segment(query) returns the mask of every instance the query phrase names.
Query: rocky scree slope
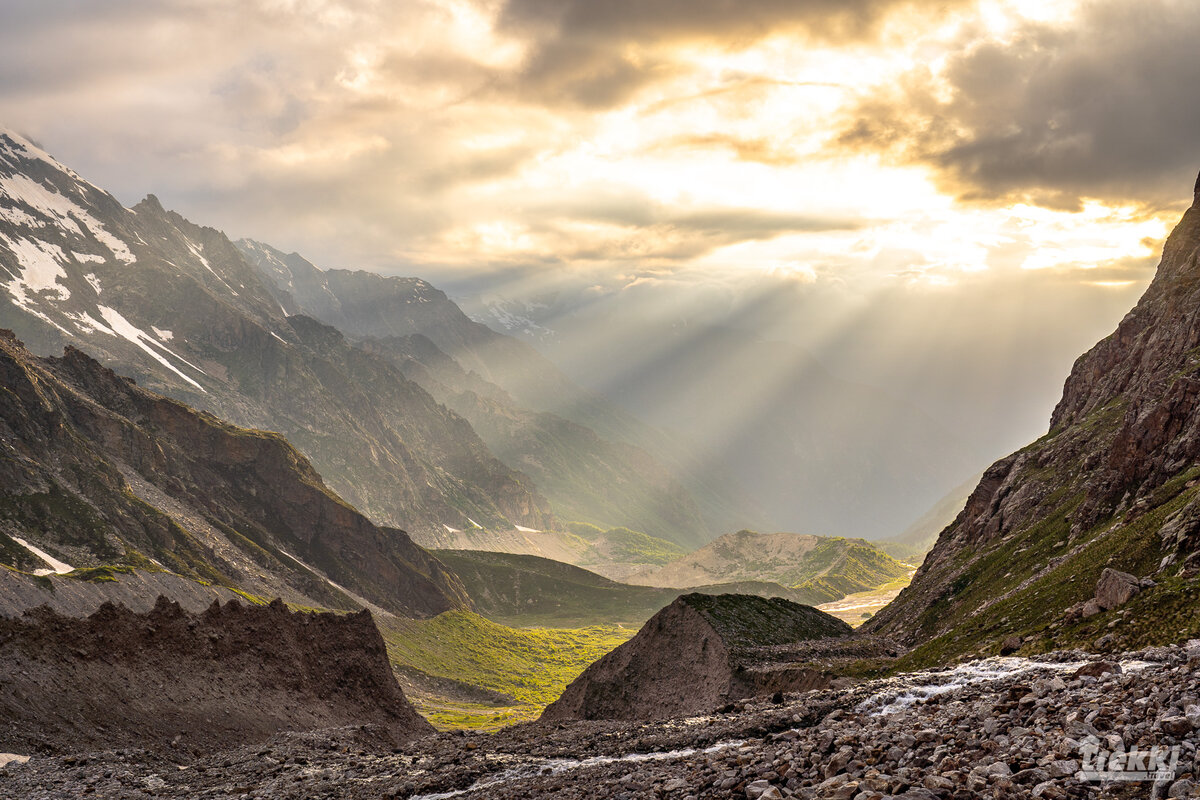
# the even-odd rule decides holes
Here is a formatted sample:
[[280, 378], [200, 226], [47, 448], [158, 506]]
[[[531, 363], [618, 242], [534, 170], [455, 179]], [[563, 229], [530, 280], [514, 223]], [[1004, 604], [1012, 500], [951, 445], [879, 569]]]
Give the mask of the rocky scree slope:
[[304, 316], [287, 316], [257, 273], [224, 235], [165, 210], [152, 195], [130, 210], [16, 134], [0, 129], [0, 327], [12, 329], [36, 354], [53, 355], [72, 344], [146, 386], [245, 427], [273, 430], [285, 434], [343, 497], [381, 523], [419, 532], [464, 527], [470, 518], [486, 526], [550, 528], [554, 521], [528, 478], [497, 461], [462, 418], [442, 406], [388, 362], [358, 350], [337, 331]]
[[[1032, 651], [1069, 643], [1109, 649], [1178, 641], [1197, 634], [1196, 605], [1200, 598], [1200, 360], [1200, 193], [1167, 240], [1154, 281], [1115, 331], [1075, 363], [1045, 437], [989, 467], [956, 520], [941, 535], [907, 589], [864, 628], [922, 646], [911, 658], [927, 663], [962, 654], [993, 651], [1006, 641]], [[1132, 574], [1140, 590], [1123, 608], [1080, 614], [1106, 568]]]
[[26, 351], [9, 331], [0, 335], [0, 564], [30, 572], [47, 566], [31, 545], [68, 566], [126, 565], [151, 570], [162, 570], [259, 595], [311, 605], [346, 609], [359, 607], [359, 597], [398, 614], [426, 616], [470, 605], [461, 584], [432, 556], [414, 544], [403, 531], [377, 527], [328, 489], [308, 461], [277, 434], [239, 428], [143, 389], [71, 347], [61, 358], [39, 358]]
[[390, 669], [384, 643], [367, 610], [352, 615], [292, 613], [279, 600], [266, 607], [245, 606], [234, 600], [193, 615], [161, 596], [152, 611], [142, 615], [108, 602], [86, 619], [62, 617], [47, 609], [35, 609], [18, 618], [0, 618], [0, 671], [6, 676], [0, 690], [0, 750], [19, 753], [71, 752], [122, 747], [181, 750], [192, 754], [262, 741], [277, 732], [369, 724], [385, 727], [397, 741], [433, 731], [407, 701]]
[[768, 599], [745, 595], [705, 595], [696, 593], [682, 596], [649, 620], [635, 637], [596, 662], [566, 688], [562, 696], [544, 711], [541, 720], [598, 719], [653, 720], [708, 712], [731, 700], [780, 691], [802, 691], [829, 685], [830, 677], [806, 664], [782, 663], [767, 655], [771, 647], [809, 640], [846, 636], [853, 630], [844, 622], [815, 609], [778, 598]]

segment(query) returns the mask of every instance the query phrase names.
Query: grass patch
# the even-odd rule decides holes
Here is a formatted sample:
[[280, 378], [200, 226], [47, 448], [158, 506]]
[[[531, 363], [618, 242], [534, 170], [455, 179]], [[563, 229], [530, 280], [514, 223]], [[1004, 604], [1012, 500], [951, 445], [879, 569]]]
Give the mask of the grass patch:
[[[450, 611], [428, 620], [377, 619], [393, 665], [413, 668], [431, 676], [450, 679], [509, 695], [517, 701], [517, 706], [498, 708], [472, 704], [436, 703], [439, 723], [446, 726], [478, 727], [493, 723], [508, 724], [537, 717], [587, 666], [633, 636], [636, 630], [614, 626], [594, 626], [576, 629], [516, 629], [497, 624], [471, 612]], [[426, 708], [433, 708], [433, 701], [425, 701]], [[503, 720], [490, 720], [499, 714]]]
[[136, 571], [133, 567], [122, 565], [107, 565], [103, 566], [78, 568], [62, 576], [70, 579], [93, 583], [114, 582], [119, 582], [118, 575], [132, 575]]

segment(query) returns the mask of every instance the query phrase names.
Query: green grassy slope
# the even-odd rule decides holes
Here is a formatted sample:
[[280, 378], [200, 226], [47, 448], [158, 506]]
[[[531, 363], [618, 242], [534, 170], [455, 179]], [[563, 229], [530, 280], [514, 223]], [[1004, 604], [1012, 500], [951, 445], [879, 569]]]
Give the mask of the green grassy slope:
[[482, 687], [508, 696], [516, 702], [512, 705], [490, 706], [480, 703], [465, 703], [418, 697], [411, 698], [422, 713], [439, 728], [492, 728], [536, 718], [587, 666], [634, 635], [636, 629], [609, 625], [570, 629], [512, 629], [469, 612], [448, 612], [428, 620], [385, 619], [378, 622], [394, 667], [419, 670], [422, 674]]

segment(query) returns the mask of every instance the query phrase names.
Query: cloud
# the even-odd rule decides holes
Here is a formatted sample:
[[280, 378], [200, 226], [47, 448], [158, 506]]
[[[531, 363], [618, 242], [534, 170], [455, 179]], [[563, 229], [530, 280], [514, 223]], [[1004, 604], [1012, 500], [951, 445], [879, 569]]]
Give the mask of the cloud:
[[702, 150], [725, 151], [730, 153], [738, 160], [774, 166], [791, 166], [803, 161], [793, 149], [786, 147], [784, 143], [763, 137], [747, 138], [721, 133], [708, 133], [706, 134], [686, 134], [669, 138], [656, 144], [651, 150], [664, 152]]
[[1082, 197], [1121, 203], [1135, 201], [1159, 208], [1183, 201], [1200, 161], [1200, 105], [1192, 101], [1200, 74], [1200, 5], [1183, 0], [1152, 0], [1136, 3], [1104, 0], [1082, 4], [1078, 16], [1062, 26], [1027, 22], [1002, 38], [981, 36], [978, 29], [964, 30], [941, 71], [916, 68], [895, 82], [867, 93], [849, 113], [839, 141], [846, 149], [883, 151], [899, 161], [932, 166], [942, 187], [967, 200], [1006, 202], [1026, 198], [1048, 207], [1077, 208]]
[[881, 24], [896, 9], [915, 9], [932, 19], [963, 3], [958, 0], [746, 0], [737, 3], [718, 0], [507, 0], [498, 18], [498, 30], [530, 40], [531, 48], [521, 70], [514, 78], [513, 88], [528, 98], [545, 103], [572, 104], [587, 108], [607, 108], [627, 101], [643, 87], [678, 74], [681, 67], [673, 58], [672, 49], [685, 44], [702, 44], [728, 50], [744, 49], [770, 36], [793, 35], [835, 43], [860, 41], [878, 33]]

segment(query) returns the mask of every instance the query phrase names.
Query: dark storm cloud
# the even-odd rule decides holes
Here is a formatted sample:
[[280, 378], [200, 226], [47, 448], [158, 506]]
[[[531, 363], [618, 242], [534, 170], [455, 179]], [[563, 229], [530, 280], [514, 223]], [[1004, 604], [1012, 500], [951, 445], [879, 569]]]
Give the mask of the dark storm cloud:
[[883, 88], [862, 100], [840, 141], [851, 149], [881, 149], [902, 160], [933, 165], [945, 187], [965, 199], [1000, 200], [1027, 198], [1048, 206], [1073, 207], [1084, 197], [1161, 206], [1185, 201], [1200, 160], [1200, 104], [1195, 101], [1200, 72], [1200, 4], [1192, 2], [1107, 2], [1085, 4], [1078, 19], [1065, 28], [1027, 24], [1003, 42], [964, 43], [963, 50], [950, 60], [941, 83], [926, 72], [912, 72], [896, 87]]
[[499, 19], [498, 29], [531, 38], [533, 49], [514, 84], [520, 92], [546, 103], [572, 103], [589, 108], [617, 106], [646, 85], [673, 74], [676, 67], [665, 52], [678, 43], [697, 42], [733, 49], [748, 46], [772, 34], [799, 33], [823, 40], [837, 42], [858, 41], [874, 33], [890, 12], [900, 8], [914, 8], [934, 19], [950, 7], [961, 5], [960, 0], [746, 0], [742, 3], [717, 0], [508, 0]]

